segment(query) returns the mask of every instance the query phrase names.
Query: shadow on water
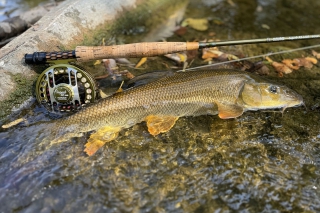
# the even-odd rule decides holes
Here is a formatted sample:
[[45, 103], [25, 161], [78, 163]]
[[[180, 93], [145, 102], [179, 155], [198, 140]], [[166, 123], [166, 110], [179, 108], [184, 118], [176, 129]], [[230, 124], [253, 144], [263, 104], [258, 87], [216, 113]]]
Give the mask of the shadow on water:
[[[266, 77], [283, 83], [294, 89], [303, 96], [308, 110], [301, 107], [288, 109], [282, 114], [278, 112], [247, 112], [238, 119], [221, 120], [216, 116], [205, 116], [181, 118], [169, 132], [153, 138], [147, 131], [145, 124], [138, 124], [131, 128], [121, 131], [118, 138], [108, 144], [91, 157], [87, 157], [83, 151], [88, 134], [81, 138], [75, 138], [67, 142], [52, 146], [43, 140], [49, 125], [38, 120], [50, 120], [38, 107], [32, 108], [27, 112], [29, 118], [34, 118], [33, 124], [26, 127], [18, 127], [0, 131], [0, 212], [99, 212], [103, 211], [110, 212], [231, 212], [235, 211], [252, 212], [320, 212], [320, 157], [320, 69], [315, 67], [310, 70], [299, 70], [280, 79], [274, 74]], [[214, 31], [219, 39], [235, 39], [316, 33], [319, 20], [316, 18], [320, 4], [317, 0], [307, 2], [283, 0], [259, 1], [233, 0], [234, 6], [226, 1], [191, 1], [184, 17], [201, 17], [210, 18], [210, 31]], [[241, 51], [246, 55], [256, 55], [280, 48], [279, 44], [261, 45], [224, 48], [225, 51]], [[191, 40], [195, 38], [207, 38], [208, 32], [197, 32], [190, 29], [185, 36], [172, 36], [167, 40]], [[315, 43], [315, 41], [298, 42], [281, 44], [286, 47], [293, 48]], [[215, 24], [214, 20], [223, 21], [223, 25]], [[271, 29], [264, 29], [261, 24], [267, 24]], [[260, 12], [256, 12], [259, 5], [264, 9]]]

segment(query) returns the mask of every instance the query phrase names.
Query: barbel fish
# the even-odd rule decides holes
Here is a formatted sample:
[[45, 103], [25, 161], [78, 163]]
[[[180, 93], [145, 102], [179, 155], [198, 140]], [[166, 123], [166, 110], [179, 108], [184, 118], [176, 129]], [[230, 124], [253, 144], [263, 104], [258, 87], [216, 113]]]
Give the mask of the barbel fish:
[[284, 86], [270, 83], [255, 75], [245, 72], [233, 70], [208, 70], [206, 71], [198, 71], [178, 72], [155, 81], [151, 83], [128, 89], [101, 100], [66, 118], [57, 121], [54, 125], [52, 132], [53, 139], [51, 143], [57, 143], [65, 141], [73, 137], [80, 137], [84, 132], [95, 131], [88, 140], [85, 146], [85, 151], [88, 155], [92, 155], [107, 142], [116, 138], [119, 132], [124, 128], [128, 128], [145, 120], [149, 133], [154, 136], [168, 131], [172, 128], [179, 117], [187, 116], [210, 115], [217, 115], [222, 119], [235, 118], [242, 115], [246, 111], [253, 110], [283, 108], [283, 110], [287, 108], [302, 105], [303, 103], [302, 97], [294, 91]]

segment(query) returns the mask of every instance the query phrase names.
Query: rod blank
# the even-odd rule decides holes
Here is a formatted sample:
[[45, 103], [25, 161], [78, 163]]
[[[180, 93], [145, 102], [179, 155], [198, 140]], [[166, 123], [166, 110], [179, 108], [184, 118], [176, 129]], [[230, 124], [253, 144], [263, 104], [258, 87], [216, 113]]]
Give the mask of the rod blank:
[[264, 43], [288, 41], [318, 39], [320, 38], [320, 34], [318, 35], [304, 35], [298, 36], [278, 37], [257, 39], [239, 40], [230, 41], [208, 42], [148, 42], [128, 44], [121, 45], [105, 46], [79, 46], [74, 50], [70, 51], [58, 52], [36, 52], [32, 54], [25, 54], [25, 63], [30, 64], [42, 64], [47, 63], [51, 61], [65, 59], [75, 59], [80, 62], [101, 59], [112, 58], [131, 57], [129, 58], [146, 57], [155, 56], [184, 51], [220, 46], [226, 46], [248, 44]]

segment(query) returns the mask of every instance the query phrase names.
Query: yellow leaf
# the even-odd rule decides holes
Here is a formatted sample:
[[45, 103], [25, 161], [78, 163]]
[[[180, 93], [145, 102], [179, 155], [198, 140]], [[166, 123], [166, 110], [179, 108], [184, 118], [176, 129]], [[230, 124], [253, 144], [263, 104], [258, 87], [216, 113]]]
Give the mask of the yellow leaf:
[[266, 60], [271, 63], [274, 61], [270, 58], [271, 57], [266, 56]]
[[135, 68], [138, 68], [142, 65], [147, 61], [147, 57], [142, 57], [144, 58], [141, 58], [139, 62], [136, 64]]
[[2, 126], [2, 128], [9, 128], [18, 124], [22, 122], [25, 122], [27, 120], [23, 118], [21, 118], [16, 120], [15, 120], [7, 124]]
[[187, 58], [187, 55], [184, 53], [171, 53], [173, 54], [169, 54], [163, 55], [166, 57], [170, 59], [176, 61], [174, 62], [181, 63], [186, 62]]
[[94, 64], [94, 66], [101, 64], [101, 60], [96, 60]]
[[185, 19], [182, 23], [181, 26], [188, 26], [196, 30], [201, 31], [206, 31], [208, 28], [208, 20], [206, 19], [198, 19], [189, 18]]
[[316, 58], [310, 57], [308, 57], [304, 58], [308, 61], [309, 61], [314, 64], [317, 64], [318, 60]]

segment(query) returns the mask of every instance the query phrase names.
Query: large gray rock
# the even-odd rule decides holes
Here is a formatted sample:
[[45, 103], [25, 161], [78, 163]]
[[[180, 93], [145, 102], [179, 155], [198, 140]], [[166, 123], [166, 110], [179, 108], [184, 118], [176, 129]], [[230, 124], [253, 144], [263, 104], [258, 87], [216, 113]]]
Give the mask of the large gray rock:
[[[96, 35], [103, 32], [103, 38], [110, 38], [116, 33], [124, 29], [124, 27], [144, 22], [141, 26], [147, 27], [152, 24], [151, 17], [155, 16], [159, 25], [159, 17], [163, 16], [167, 16], [166, 11], [186, 6], [187, 0], [182, 0], [171, 2], [168, 0], [101, 0], [66, 0], [53, 11], [50, 12], [42, 18], [28, 30], [1, 49], [0, 56], [0, 107], [2, 111], [0, 114], [0, 120], [4, 118], [11, 109], [14, 104], [19, 104], [30, 97], [32, 88], [32, 83], [36, 78], [37, 73], [33, 70], [38, 68], [33, 66], [29, 66], [24, 63], [24, 55], [27, 53], [32, 53], [36, 51], [57, 51], [67, 49], [72, 49], [78, 45], [94, 45]], [[22, 91], [17, 92], [21, 87]], [[12, 105], [9, 103], [16, 102]]]

